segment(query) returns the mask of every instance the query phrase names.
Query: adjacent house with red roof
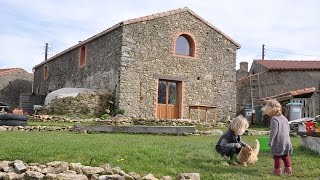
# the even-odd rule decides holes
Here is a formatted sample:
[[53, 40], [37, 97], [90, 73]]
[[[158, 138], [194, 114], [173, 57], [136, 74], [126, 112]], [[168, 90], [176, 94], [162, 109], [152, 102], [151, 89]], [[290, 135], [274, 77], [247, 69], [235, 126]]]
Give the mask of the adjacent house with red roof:
[[192, 105], [218, 106], [217, 118], [220, 120], [229, 119], [236, 114], [236, 77], [235, 70], [236, 50], [240, 48], [239, 44], [216, 27], [198, 15], [188, 8], [183, 8], [123, 21], [98, 34], [83, 41], [63, 51], [34, 67], [34, 92], [38, 94], [45, 94], [63, 87], [101, 89], [108, 91], [114, 95], [114, 105], [125, 111], [125, 115], [131, 117], [181, 119], [188, 118], [188, 107]]
[[254, 60], [250, 69], [247, 73], [247, 75], [243, 75], [247, 68], [241, 68], [237, 73], [237, 110], [239, 114], [242, 109], [255, 107], [259, 105], [258, 101], [269, 97], [280, 98], [277, 100], [282, 101], [283, 105], [289, 102], [300, 102], [303, 104], [302, 117], [314, 116], [319, 114], [319, 99], [318, 90], [320, 78], [320, 60], [309, 61], [293, 60]]
[[31, 93], [32, 91], [33, 75], [21, 68], [8, 68], [6, 69], [0, 69], [0, 101], [4, 104], [8, 105], [11, 110], [14, 108], [19, 107], [20, 98], [20, 94], [23, 93]]

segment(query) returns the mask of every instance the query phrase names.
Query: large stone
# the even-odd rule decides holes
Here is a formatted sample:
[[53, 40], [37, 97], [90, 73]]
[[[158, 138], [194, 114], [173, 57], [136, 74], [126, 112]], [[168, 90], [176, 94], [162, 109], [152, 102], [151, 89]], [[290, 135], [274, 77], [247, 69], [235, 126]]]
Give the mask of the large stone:
[[23, 180], [24, 178], [24, 173], [20, 174], [14, 173], [15, 172], [11, 172], [7, 173], [7, 174], [6, 178], [3, 179], [9, 179], [12, 180], [10, 179], [15, 180]]
[[82, 167], [81, 163], [70, 163], [69, 165], [69, 169], [74, 171], [78, 173], [82, 173], [82, 169], [83, 165]]
[[200, 180], [200, 174], [198, 173], [182, 173], [175, 179], [178, 180]]
[[56, 179], [59, 180], [88, 180], [87, 176], [86, 176], [82, 174], [73, 174], [59, 173], [61, 174], [57, 174]]
[[156, 178], [155, 178], [153, 174], [149, 174], [141, 178], [141, 180], [160, 180]]
[[135, 172], [130, 172], [127, 174], [135, 178], [136, 179], [140, 179], [141, 178], [140, 174], [139, 174]]
[[112, 172], [115, 174], [125, 175], [126, 173], [119, 167], [114, 167], [113, 169], [112, 167]]
[[7, 175], [8, 174], [4, 172], [0, 172], [0, 179], [6, 179]]
[[14, 168], [20, 173], [27, 171], [27, 168], [22, 161], [16, 160], [14, 163]]
[[103, 175], [99, 176], [98, 180], [124, 180], [126, 179], [118, 174], [113, 174], [115, 175]]
[[8, 161], [0, 161], [0, 171], [1, 171], [5, 168], [9, 168], [9, 164], [12, 162]]
[[39, 179], [39, 180], [44, 178], [46, 176], [42, 174], [42, 173], [34, 171], [26, 171], [24, 177], [24, 179], [29, 180], [34, 180]]
[[83, 173], [87, 175], [98, 174], [102, 174], [104, 172], [104, 168], [98, 167], [84, 166], [82, 168]]
[[170, 176], [164, 176], [159, 179], [161, 180], [172, 180], [172, 177]]
[[0, 127], [0, 132], [8, 131], [6, 130], [8, 129], [1, 126]]

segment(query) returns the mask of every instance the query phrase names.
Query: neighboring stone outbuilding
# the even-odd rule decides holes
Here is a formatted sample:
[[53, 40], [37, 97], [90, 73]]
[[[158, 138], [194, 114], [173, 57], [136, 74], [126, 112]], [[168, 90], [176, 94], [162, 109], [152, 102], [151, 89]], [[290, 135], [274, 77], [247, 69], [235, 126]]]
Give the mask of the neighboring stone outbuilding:
[[123, 21], [100, 33], [74, 46], [69, 48], [34, 67], [35, 75], [34, 91], [38, 94], [45, 94], [64, 87], [102, 89], [106, 90], [113, 94], [115, 106], [124, 110], [126, 116], [145, 118], [158, 118], [179, 119], [188, 118], [188, 106], [198, 104], [218, 107], [218, 120], [223, 120], [234, 116], [236, 112], [236, 74], [235, 70], [236, 60], [236, 50], [240, 48], [240, 45], [217, 28], [187, 8], [183, 8], [138, 18]]
[[[256, 100], [272, 96], [282, 98], [280, 99], [284, 104], [291, 102], [297, 102], [295, 99], [303, 103], [302, 117], [314, 116], [319, 114], [319, 96], [318, 91], [320, 76], [320, 61], [307, 61], [285, 60], [254, 60], [247, 76], [241, 76], [240, 70], [237, 70], [237, 110], [239, 114], [243, 108], [249, 108], [259, 105]], [[251, 97], [251, 92], [252, 94], [252, 100]]]
[[20, 94], [23, 93], [31, 93], [32, 91], [33, 75], [21, 68], [8, 68], [6, 69], [0, 69], [0, 102], [1, 102], [9, 106], [11, 110], [14, 108], [19, 107], [20, 98]]

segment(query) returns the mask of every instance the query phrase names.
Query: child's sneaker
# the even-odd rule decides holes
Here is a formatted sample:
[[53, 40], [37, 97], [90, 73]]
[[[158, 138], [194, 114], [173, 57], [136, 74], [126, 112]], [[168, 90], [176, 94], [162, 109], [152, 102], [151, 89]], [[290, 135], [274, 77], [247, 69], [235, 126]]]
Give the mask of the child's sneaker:
[[274, 169], [272, 173], [273, 174], [279, 176], [283, 175], [282, 174], [282, 169], [280, 168], [278, 169]]
[[225, 166], [229, 166], [229, 163], [228, 162], [230, 158], [228, 156], [224, 155], [222, 155], [221, 165]]
[[284, 172], [285, 173], [291, 176], [293, 175], [293, 171], [291, 167], [285, 167]]

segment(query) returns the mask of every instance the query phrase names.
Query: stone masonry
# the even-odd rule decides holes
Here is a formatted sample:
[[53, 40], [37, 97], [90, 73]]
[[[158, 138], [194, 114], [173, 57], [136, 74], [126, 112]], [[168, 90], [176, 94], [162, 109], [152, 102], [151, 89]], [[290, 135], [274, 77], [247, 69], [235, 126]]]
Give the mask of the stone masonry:
[[6, 104], [11, 107], [10, 108], [11, 110], [17, 107], [19, 107], [20, 95], [22, 93], [30, 93], [32, 92], [32, 88], [33, 76], [29, 73], [23, 69], [19, 68], [11, 68], [9, 69], [0, 69], [0, 102], [2, 102]]
[[[270, 71], [264, 72], [259, 74], [261, 96], [262, 98], [272, 96], [283, 93], [293, 90], [303, 89], [304, 88], [313, 87], [318, 88], [319, 84], [320, 74], [318, 71]], [[250, 78], [246, 77], [237, 80], [237, 109], [239, 113], [241, 109], [251, 107], [250, 86]], [[319, 112], [319, 93], [314, 93], [316, 111], [317, 115]]]
[[[188, 118], [187, 110], [189, 105], [199, 104], [208, 105], [214, 105], [218, 107], [218, 120], [226, 120], [236, 115], [236, 74], [235, 69], [236, 51], [240, 46], [218, 30], [211, 26], [204, 20], [187, 8], [176, 10], [150, 16], [122, 22], [112, 27], [103, 35], [98, 34], [96, 38], [90, 39], [72, 47], [35, 67], [35, 80], [34, 89], [36, 93], [43, 94], [64, 87], [73, 87], [105, 89], [114, 94], [115, 105], [126, 112], [125, 116], [141, 118], [154, 118], [156, 114], [158, 79], [166, 79], [182, 82], [182, 88], [181, 119]], [[195, 57], [177, 56], [174, 52], [176, 38], [182, 34], [189, 34], [195, 42]], [[86, 63], [83, 68], [79, 67], [79, 48], [85, 45], [86, 49]], [[48, 68], [49, 76], [44, 80], [43, 71], [44, 67]]]

